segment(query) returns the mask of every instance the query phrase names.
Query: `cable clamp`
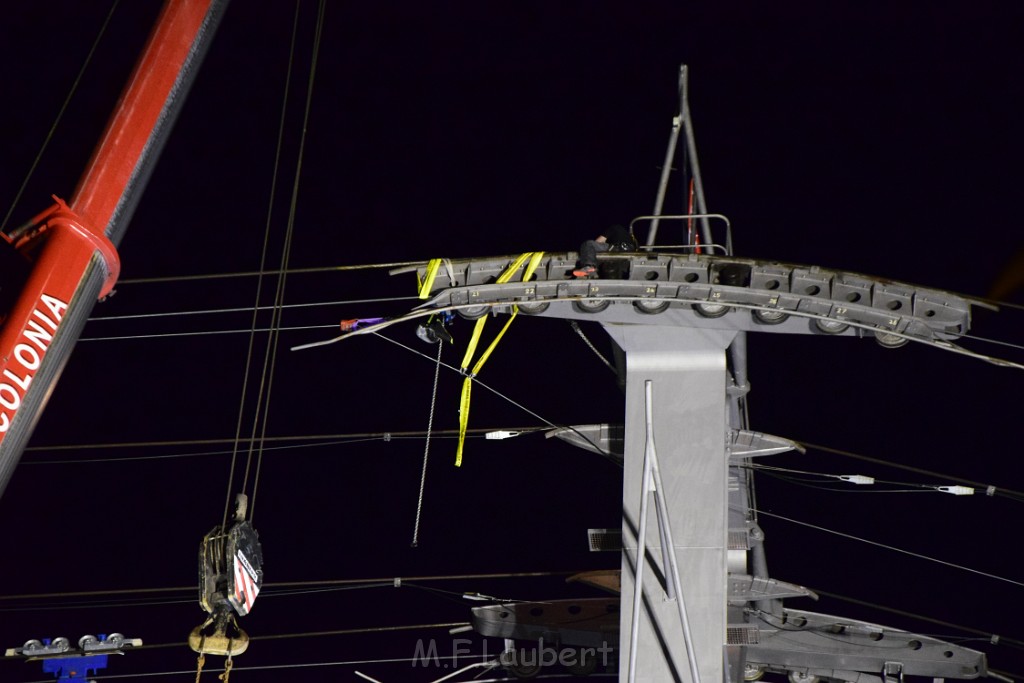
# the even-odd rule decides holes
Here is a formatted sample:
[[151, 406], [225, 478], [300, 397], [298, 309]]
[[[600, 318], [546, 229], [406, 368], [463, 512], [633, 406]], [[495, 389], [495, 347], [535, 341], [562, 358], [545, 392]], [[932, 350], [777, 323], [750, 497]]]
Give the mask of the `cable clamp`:
[[973, 495], [975, 491], [974, 488], [956, 485], [957, 486], [941, 486], [935, 487], [937, 490], [959, 496], [966, 495]]
[[1000, 636], [996, 634], [992, 634], [990, 638], [990, 644], [994, 645], [998, 644], [1000, 640]]
[[859, 485], [870, 485], [875, 483], [875, 478], [863, 475], [839, 475], [838, 477], [840, 480]]
[[400, 588], [402, 584], [402, 580], [401, 577], [395, 577], [393, 581], [393, 587], [398, 588]]
[[518, 431], [500, 430], [496, 430], [485, 433], [485, 438], [491, 440], [501, 440], [516, 437], [522, 433]]
[[383, 439], [386, 443], [391, 441], [391, 433], [387, 432], [386, 431], [383, 435]]
[[986, 489], [986, 495], [990, 497], [994, 496], [996, 492], [996, 487], [992, 485], [989, 485]]

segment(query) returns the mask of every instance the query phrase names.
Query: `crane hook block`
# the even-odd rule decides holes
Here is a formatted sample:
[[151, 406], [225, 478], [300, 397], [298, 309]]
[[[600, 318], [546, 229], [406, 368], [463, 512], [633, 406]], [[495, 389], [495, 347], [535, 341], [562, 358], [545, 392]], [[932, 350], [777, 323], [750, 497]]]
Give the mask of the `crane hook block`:
[[249, 638], [246, 632], [239, 627], [234, 613], [225, 607], [216, 611], [202, 624], [192, 630], [188, 638], [189, 648], [198, 653], [230, 657], [242, 654], [248, 648]]
[[204, 537], [199, 554], [199, 603], [207, 613], [214, 615], [224, 609], [232, 609], [240, 616], [245, 616], [250, 612], [263, 583], [262, 552], [258, 534], [248, 521], [236, 521], [225, 534], [223, 527], [216, 527]]

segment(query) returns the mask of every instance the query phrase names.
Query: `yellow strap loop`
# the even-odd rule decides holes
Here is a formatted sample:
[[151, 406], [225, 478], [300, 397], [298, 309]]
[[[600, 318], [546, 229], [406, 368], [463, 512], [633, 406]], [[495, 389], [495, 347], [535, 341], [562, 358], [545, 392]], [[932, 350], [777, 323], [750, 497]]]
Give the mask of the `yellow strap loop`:
[[533, 253], [528, 252], [517, 257], [496, 280], [496, 284], [503, 284], [509, 282], [514, 274]]
[[466, 377], [463, 383], [460, 402], [459, 433], [455, 464], [456, 467], [461, 467], [465, 436], [467, 431], [472, 381], [471, 377]]
[[472, 334], [460, 367], [464, 373], [468, 367], [474, 354], [487, 319], [486, 316], [476, 321]]
[[526, 269], [523, 276], [522, 281], [526, 282], [531, 278], [539, 265], [545, 253], [546, 252], [541, 251], [537, 252], [534, 252]]
[[478, 374], [482, 367], [506, 332], [518, 313], [518, 307], [513, 305], [511, 315], [501, 330], [478, 360], [474, 366], [471, 374], [474, 376]]
[[420, 284], [419, 293], [419, 298], [422, 300], [429, 298], [437, 273], [442, 263], [443, 259], [433, 259], [428, 262], [426, 271], [423, 280]]
[[[528, 252], [517, 257], [496, 280], [496, 284], [503, 284], [508, 282], [514, 274], [529, 257], [535, 256], [523, 277], [527, 279], [532, 273], [544, 252], [537, 252], [536, 255]], [[487, 319], [486, 315], [476, 321], [475, 326], [460, 367], [464, 372], [468, 368], [476, 349]], [[477, 374], [475, 369], [472, 374]]]
[[[455, 464], [457, 468], [461, 466], [470, 408], [472, 378], [478, 374], [506, 332], [518, 313], [518, 307], [513, 305], [511, 314], [502, 329], [477, 361], [468, 376], [464, 379], [460, 402], [459, 433]], [[543, 251], [525, 253], [516, 258], [496, 280], [497, 285], [509, 282], [518, 270], [529, 260], [521, 278], [524, 282], [529, 280], [539, 266], [544, 255]], [[479, 342], [487, 318], [485, 316], [477, 321], [461, 365], [463, 372], [468, 368]]]
[[461, 466], [465, 437], [467, 433], [472, 379], [478, 374], [496, 346], [508, 329], [518, 312], [518, 306], [513, 306], [512, 314], [499, 333], [475, 364], [470, 375], [464, 379], [461, 398], [459, 416], [459, 433], [455, 466]]

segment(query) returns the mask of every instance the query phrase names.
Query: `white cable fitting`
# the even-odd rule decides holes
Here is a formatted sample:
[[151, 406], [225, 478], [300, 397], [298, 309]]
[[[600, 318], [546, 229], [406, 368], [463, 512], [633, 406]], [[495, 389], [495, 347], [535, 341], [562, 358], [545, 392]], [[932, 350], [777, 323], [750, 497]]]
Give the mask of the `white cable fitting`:
[[401, 577], [395, 577], [393, 581], [393, 587], [398, 588], [400, 588], [402, 584], [402, 580]]
[[989, 485], [986, 489], [986, 495], [990, 497], [995, 495], [996, 491], [996, 487], [992, 485]]
[[935, 487], [936, 490], [960, 496], [965, 495], [973, 495], [975, 491], [975, 488], [957, 485], [955, 486], [941, 486]]
[[518, 431], [496, 430], [485, 433], [485, 438], [493, 440], [502, 440], [518, 436], [522, 433]]
[[871, 485], [875, 483], [875, 478], [863, 475], [839, 475], [838, 477], [840, 480], [859, 485]]

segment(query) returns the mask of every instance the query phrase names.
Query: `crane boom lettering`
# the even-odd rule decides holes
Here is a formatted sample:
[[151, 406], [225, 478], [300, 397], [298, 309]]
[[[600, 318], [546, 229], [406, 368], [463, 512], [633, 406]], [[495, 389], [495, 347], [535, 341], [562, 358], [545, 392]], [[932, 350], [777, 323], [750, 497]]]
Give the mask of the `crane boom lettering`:
[[35, 373], [38, 369], [68, 305], [65, 301], [43, 293], [32, 313], [33, 317], [22, 331], [18, 343], [14, 348], [12, 356], [15, 362], [3, 371], [4, 382], [0, 383], [0, 440], [10, 426], [13, 415], [18, 409]]

